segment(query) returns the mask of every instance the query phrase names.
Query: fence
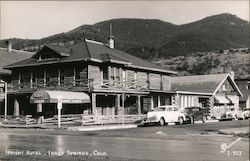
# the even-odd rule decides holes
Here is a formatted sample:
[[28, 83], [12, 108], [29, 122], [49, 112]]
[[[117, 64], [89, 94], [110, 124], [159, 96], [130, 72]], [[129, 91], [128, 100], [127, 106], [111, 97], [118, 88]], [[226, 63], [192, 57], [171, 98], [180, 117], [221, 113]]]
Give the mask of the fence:
[[[77, 114], [74, 114], [70, 115], [62, 115], [61, 118], [61, 124], [64, 125], [81, 126], [90, 125], [94, 125], [115, 124], [121, 124], [136, 123], [140, 123], [144, 117], [144, 115], [118, 115], [102, 116], [104, 115], [98, 116], [91, 115]], [[2, 116], [0, 121], [4, 124], [21, 124], [25, 125], [40, 124], [49, 125], [47, 126], [53, 125], [57, 125], [58, 123], [58, 116], [54, 114], [54, 117], [50, 118], [43, 119], [42, 117], [36, 118], [32, 117], [32, 115], [26, 115], [24, 116], [5, 116], [7, 117]]]

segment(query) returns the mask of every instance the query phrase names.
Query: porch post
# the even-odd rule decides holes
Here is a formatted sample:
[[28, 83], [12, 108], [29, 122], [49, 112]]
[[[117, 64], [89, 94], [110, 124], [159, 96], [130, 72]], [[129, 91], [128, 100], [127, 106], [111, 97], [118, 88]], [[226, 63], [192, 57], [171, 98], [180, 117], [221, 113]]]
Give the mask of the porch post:
[[138, 115], [142, 114], [141, 113], [141, 96], [139, 94], [137, 98], [138, 111]]
[[17, 99], [15, 99], [14, 102], [14, 116], [19, 116], [20, 114], [19, 107], [19, 103]]
[[61, 128], [61, 113], [62, 105], [61, 100], [58, 100], [57, 106], [58, 112], [58, 128]]
[[151, 109], [154, 109], [154, 105], [153, 96], [151, 96]]
[[156, 96], [159, 98], [157, 98], [158, 104], [159, 107], [160, 105], [160, 96]]
[[[37, 106], [37, 112], [42, 112], [42, 103], [38, 103]], [[43, 123], [44, 116], [40, 116], [37, 121], [39, 121], [36, 123]]]
[[117, 115], [122, 115], [122, 107], [120, 105], [120, 100], [121, 96], [119, 93], [116, 98], [117, 98], [116, 105], [117, 103], [116, 107], [117, 105]]
[[5, 94], [4, 92], [5, 96], [5, 101], [4, 99], [5, 103], [5, 107], [4, 110], [5, 108], [4, 112], [5, 118], [6, 120], [7, 112], [7, 102], [8, 102], [7, 98], [8, 100], [7, 95], [7, 82], [5, 82]]
[[125, 112], [125, 93], [122, 93], [122, 110], [123, 108], [122, 112], [123, 111], [122, 123], [124, 126], [124, 120], [125, 122], [124, 118]]
[[92, 113], [93, 115], [97, 115], [96, 106], [96, 94], [94, 93], [92, 93]]
[[43, 104], [39, 103], [37, 105], [37, 112], [42, 112], [42, 105]]

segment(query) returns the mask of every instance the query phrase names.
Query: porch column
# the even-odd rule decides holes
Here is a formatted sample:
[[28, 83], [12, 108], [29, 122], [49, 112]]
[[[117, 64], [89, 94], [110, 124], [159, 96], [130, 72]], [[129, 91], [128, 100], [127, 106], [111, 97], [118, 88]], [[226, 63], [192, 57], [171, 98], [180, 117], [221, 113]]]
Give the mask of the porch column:
[[117, 98], [116, 103], [117, 111], [117, 115], [121, 115], [123, 114], [122, 110], [123, 111], [122, 107], [120, 105], [121, 101], [120, 103], [121, 97], [121, 95], [117, 95], [116, 100]]
[[37, 112], [42, 112], [42, 105], [43, 104], [39, 103], [37, 105]]
[[[42, 112], [42, 103], [38, 103], [37, 106], [37, 110], [38, 114], [40, 112]], [[37, 123], [40, 124], [38, 123], [43, 123], [44, 119], [44, 116], [40, 116], [37, 118]]]
[[6, 120], [7, 112], [7, 107], [8, 103], [7, 105], [8, 100], [7, 95], [7, 82], [5, 82], [5, 88], [4, 86], [5, 90], [5, 94], [4, 92], [5, 97], [4, 102], [5, 106], [4, 104], [4, 114]]
[[137, 99], [138, 111], [138, 115], [142, 114], [141, 113], [141, 96], [139, 95], [138, 94]]
[[20, 112], [19, 103], [17, 99], [15, 99], [14, 102], [14, 116], [19, 116], [20, 114]]
[[160, 96], [156, 96], [159, 98], [157, 98], [158, 104], [159, 107], [160, 105]]
[[94, 93], [92, 93], [92, 113], [93, 115], [97, 115], [96, 106], [96, 94]]
[[151, 96], [151, 109], [154, 109], [154, 105], [153, 96]]

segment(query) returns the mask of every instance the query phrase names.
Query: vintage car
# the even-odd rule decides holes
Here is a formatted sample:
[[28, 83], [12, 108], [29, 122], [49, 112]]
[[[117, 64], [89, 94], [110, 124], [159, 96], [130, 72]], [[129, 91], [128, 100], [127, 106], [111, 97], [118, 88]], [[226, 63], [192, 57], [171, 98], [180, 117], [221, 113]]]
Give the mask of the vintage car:
[[204, 107], [200, 107], [194, 106], [193, 107], [189, 107], [183, 108], [185, 109], [181, 111], [185, 114], [185, 115], [187, 119], [188, 122], [192, 124], [193, 123], [195, 122], [193, 121], [201, 121], [205, 122], [206, 121], [208, 116], [209, 116], [209, 109]]
[[242, 114], [242, 118], [245, 119], [250, 118], [250, 108], [244, 108]]
[[241, 118], [242, 118], [242, 110], [241, 110], [238, 108], [231, 108], [230, 110], [226, 112], [226, 119], [230, 119], [237, 120]]
[[151, 111], [148, 112], [145, 119], [144, 119], [142, 123], [145, 124], [153, 123], [157, 123], [162, 126], [168, 123], [176, 123], [183, 124], [186, 119], [185, 115], [178, 110], [179, 109], [173, 106], [159, 106], [157, 107], [156, 107]]

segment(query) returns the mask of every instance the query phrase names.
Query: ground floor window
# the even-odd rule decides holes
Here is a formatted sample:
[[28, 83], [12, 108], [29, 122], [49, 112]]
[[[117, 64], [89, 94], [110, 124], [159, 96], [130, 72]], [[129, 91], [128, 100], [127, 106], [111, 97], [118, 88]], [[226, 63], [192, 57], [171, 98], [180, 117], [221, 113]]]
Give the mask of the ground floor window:
[[142, 104], [141, 102], [142, 108], [142, 114], [146, 114], [151, 108], [151, 97], [142, 97]]
[[127, 114], [137, 114], [138, 112], [137, 97], [135, 96], [127, 96], [124, 103], [125, 105], [125, 109], [124, 113]]
[[211, 99], [207, 98], [201, 98], [203, 97], [199, 98], [199, 103], [200, 107], [210, 107], [210, 101], [209, 100]]
[[164, 96], [160, 96], [160, 103], [161, 107], [163, 105], [171, 105], [171, 96], [167, 96], [163, 95]]

